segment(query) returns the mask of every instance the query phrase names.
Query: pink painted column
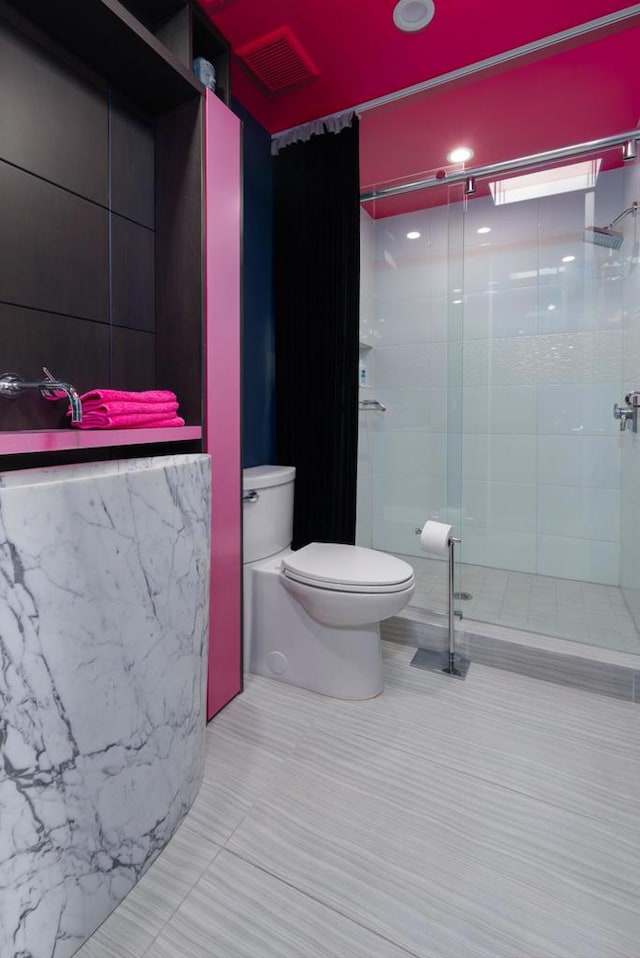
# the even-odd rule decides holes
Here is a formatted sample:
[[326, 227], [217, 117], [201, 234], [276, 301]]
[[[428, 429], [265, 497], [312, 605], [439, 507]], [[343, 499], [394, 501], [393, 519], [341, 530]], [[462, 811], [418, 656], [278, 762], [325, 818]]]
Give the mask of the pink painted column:
[[240, 311], [241, 148], [241, 122], [213, 93], [207, 91], [205, 109], [206, 297], [205, 351], [206, 359], [206, 396], [205, 449], [212, 457], [212, 540], [211, 587], [207, 712], [208, 720], [241, 690], [241, 651], [242, 555], [241, 522]]

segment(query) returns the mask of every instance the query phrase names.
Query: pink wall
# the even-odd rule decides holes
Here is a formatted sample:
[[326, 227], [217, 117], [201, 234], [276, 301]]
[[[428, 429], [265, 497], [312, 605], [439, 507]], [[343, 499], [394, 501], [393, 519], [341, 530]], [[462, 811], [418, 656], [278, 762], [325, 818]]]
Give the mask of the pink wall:
[[212, 93], [207, 90], [205, 142], [206, 171], [206, 395], [205, 448], [212, 457], [212, 547], [207, 719], [218, 711], [241, 690], [241, 572], [241, 431], [240, 408], [240, 251], [241, 202], [240, 120]]

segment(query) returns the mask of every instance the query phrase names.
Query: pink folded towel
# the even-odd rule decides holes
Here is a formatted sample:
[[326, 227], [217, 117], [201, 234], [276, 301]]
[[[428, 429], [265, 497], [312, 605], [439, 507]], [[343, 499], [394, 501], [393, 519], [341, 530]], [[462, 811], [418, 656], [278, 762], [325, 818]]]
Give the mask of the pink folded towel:
[[[91, 413], [100, 413], [110, 416], [118, 415], [151, 414], [157, 418], [162, 417], [172, 417], [178, 411], [178, 402], [157, 403], [125, 401], [104, 401], [90, 400], [82, 402], [83, 417]], [[70, 408], [67, 412], [67, 416], [71, 415]]]
[[130, 391], [125, 391], [106, 389], [95, 389], [83, 394], [80, 398], [84, 406], [86, 402], [92, 403], [117, 402], [150, 403], [154, 404], [159, 403], [177, 402], [176, 394], [168, 390]]
[[107, 413], [95, 412], [83, 413], [83, 420], [79, 423], [70, 423], [74, 428], [85, 429], [118, 429], [180, 427], [185, 425], [184, 419], [171, 413], [166, 414], [144, 413], [135, 412], [130, 414], [121, 414], [111, 415]]
[[[82, 422], [78, 423], [70, 422], [73, 427], [81, 429], [119, 429], [181, 427], [185, 425], [185, 420], [177, 415], [179, 405], [175, 393], [168, 390], [129, 391], [106, 389], [94, 389], [80, 396], [82, 407]], [[72, 416], [70, 407], [66, 417]]]

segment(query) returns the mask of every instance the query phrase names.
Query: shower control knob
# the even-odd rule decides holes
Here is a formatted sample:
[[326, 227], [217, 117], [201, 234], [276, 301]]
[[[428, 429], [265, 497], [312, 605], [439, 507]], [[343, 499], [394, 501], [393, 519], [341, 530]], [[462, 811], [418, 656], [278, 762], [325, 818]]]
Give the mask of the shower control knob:
[[625, 431], [626, 427], [627, 421], [632, 420], [635, 426], [635, 420], [637, 413], [637, 409], [630, 405], [621, 406], [616, 403], [613, 408], [613, 414], [614, 418], [620, 421], [620, 431]]

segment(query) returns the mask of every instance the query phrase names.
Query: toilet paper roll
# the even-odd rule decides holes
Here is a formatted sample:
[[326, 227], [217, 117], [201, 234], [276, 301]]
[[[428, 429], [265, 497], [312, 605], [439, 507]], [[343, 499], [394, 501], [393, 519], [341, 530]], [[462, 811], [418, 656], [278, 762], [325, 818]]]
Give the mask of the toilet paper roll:
[[448, 555], [449, 547], [453, 532], [452, 526], [438, 521], [428, 520], [423, 527], [420, 537], [420, 546], [423, 551], [432, 554], [445, 557]]

